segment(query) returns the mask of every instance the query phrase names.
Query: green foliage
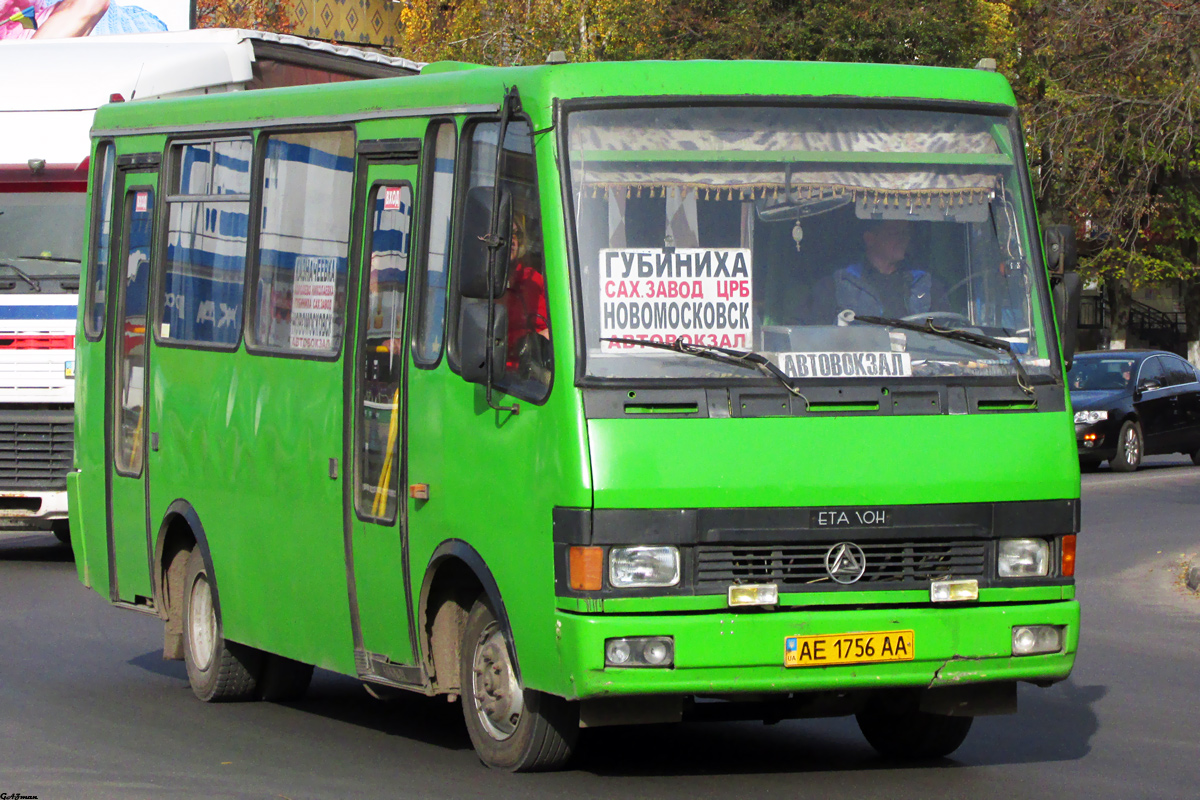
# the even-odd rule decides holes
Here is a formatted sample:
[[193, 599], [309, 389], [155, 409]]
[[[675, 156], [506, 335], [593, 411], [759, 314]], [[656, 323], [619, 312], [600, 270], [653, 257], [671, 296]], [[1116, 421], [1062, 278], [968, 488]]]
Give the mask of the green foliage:
[[550, 49], [563, 49], [572, 60], [624, 60], [638, 58], [695, 58], [863, 61], [968, 67], [983, 56], [1002, 57], [991, 48], [1006, 41], [1007, 7], [995, 0], [931, 0], [914, 4], [887, 3], [877, 0], [587, 0], [496, 2], [477, 0], [406, 0], [402, 18], [405, 29], [400, 47], [406, 56], [423, 60], [449, 58], [493, 64], [538, 63]]
[[1086, 268], [1102, 281], [1124, 280], [1134, 289], [1166, 279], [1196, 280], [1197, 211], [1195, 150], [1200, 132], [1200, 48], [1200, 4], [1135, 0], [1074, 0], [1070, 3], [1015, 0], [1009, 4], [1021, 44], [1012, 77], [1025, 114], [1042, 209], [1050, 216], [1080, 222], [1099, 250]]

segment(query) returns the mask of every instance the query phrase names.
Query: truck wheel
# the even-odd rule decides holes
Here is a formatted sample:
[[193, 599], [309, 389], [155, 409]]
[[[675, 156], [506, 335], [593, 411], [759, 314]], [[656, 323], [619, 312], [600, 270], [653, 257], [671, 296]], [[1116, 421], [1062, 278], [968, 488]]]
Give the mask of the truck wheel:
[[195, 695], [205, 702], [234, 701], [254, 699], [257, 675], [261, 665], [261, 653], [251, 648], [224, 640], [213, 597], [213, 584], [199, 547], [195, 547], [188, 558], [183, 595], [184, 655], [189, 681]]
[[886, 711], [875, 709], [868, 709], [857, 713], [856, 718], [861, 731], [871, 746], [882, 756], [910, 759], [928, 759], [944, 757], [955, 751], [965, 740], [973, 721], [973, 716], [954, 717], [925, 713], [914, 709], [905, 711]]
[[1142, 430], [1139, 423], [1133, 420], [1127, 420], [1120, 429], [1116, 454], [1110, 461], [1110, 466], [1113, 471], [1120, 472], [1132, 472], [1137, 470], [1142, 460], [1143, 452], [1143, 443]]
[[546, 771], [561, 768], [570, 756], [578, 735], [578, 706], [555, 696], [522, 688], [510, 657], [509, 636], [484, 598], [476, 601], [467, 619], [460, 658], [460, 683], [465, 721], [474, 749], [488, 767], [508, 771]]

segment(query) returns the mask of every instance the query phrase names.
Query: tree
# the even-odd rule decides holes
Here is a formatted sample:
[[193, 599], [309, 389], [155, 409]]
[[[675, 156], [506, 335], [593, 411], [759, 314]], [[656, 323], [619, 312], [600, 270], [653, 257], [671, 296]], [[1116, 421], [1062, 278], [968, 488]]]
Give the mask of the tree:
[[866, 61], [969, 67], [982, 56], [997, 56], [988, 50], [1000, 39], [992, 34], [1008, 20], [1006, 6], [996, 0], [929, 0], [913, 6], [875, 0], [590, 0], [491, 2], [481, 0], [406, 0], [402, 49], [407, 57], [428, 60], [450, 58], [493, 64], [539, 63], [550, 49], [563, 49], [571, 60], [623, 60], [635, 58], [737, 58]]
[[196, 0], [196, 19], [198, 28], [223, 27], [264, 30], [282, 33], [291, 33], [293, 29], [289, 11], [290, 5], [282, 0]]
[[496, 65], [540, 64], [551, 50], [563, 50], [572, 61], [646, 59], [660, 55], [659, 38], [663, 29], [665, 0], [520, 0], [516, 2], [498, 3], [481, 0], [406, 0], [401, 16], [403, 30], [399, 47], [406, 57], [424, 61], [457, 60]]
[[1019, 0], [1010, 4], [1021, 38], [1015, 74], [1029, 129], [1042, 213], [1051, 219], [1076, 223], [1085, 236], [1084, 273], [1102, 282], [1114, 309], [1113, 340], [1125, 340], [1129, 296], [1134, 289], [1176, 278], [1188, 284], [1189, 340], [1200, 338], [1200, 277], [1196, 265], [1198, 220], [1196, 152], [1200, 130], [1200, 4], [1162, 0], [1077, 0], [1058, 2]]

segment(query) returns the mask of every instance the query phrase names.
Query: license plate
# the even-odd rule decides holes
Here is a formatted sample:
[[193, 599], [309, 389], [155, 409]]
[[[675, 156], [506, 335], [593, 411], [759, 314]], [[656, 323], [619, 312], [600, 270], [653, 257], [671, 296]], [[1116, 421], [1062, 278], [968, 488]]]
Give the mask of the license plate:
[[913, 660], [915, 636], [912, 630], [867, 632], [805, 636], [790, 636], [785, 638], [784, 667], [803, 667], [902, 661]]

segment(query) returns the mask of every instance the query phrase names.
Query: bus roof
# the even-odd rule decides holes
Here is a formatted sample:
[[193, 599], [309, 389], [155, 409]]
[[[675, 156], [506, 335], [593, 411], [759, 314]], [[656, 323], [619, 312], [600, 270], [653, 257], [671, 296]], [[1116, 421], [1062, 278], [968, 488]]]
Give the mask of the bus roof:
[[851, 63], [764, 61], [712, 61], [602, 62], [503, 68], [438, 63], [428, 64], [419, 77], [400, 81], [377, 81], [337, 87], [321, 86], [280, 89], [266, 105], [254, 97], [186, 98], [170, 105], [155, 103], [105, 107], [97, 117], [96, 131], [171, 131], [186, 123], [190, 126], [248, 122], [343, 120], [387, 116], [391, 109], [428, 109], [432, 112], [479, 111], [495, 106], [507, 86], [518, 86], [526, 111], [545, 125], [553, 100], [667, 98], [684, 102], [707, 97], [736, 101], [779, 101], [888, 98], [923, 103], [982, 103], [1014, 109], [1017, 102], [1005, 77], [987, 70]]
[[52, 164], [79, 164], [88, 152], [88, 135], [94, 111], [116, 94], [126, 101], [263, 88], [302, 83], [416, 75], [421, 63], [294, 36], [238, 29], [202, 29], [189, 31], [6, 42], [0, 46], [0, 73], [23, 77], [9, 81], [0, 97], [0, 128], [7, 132], [0, 142], [0, 164], [23, 164], [34, 158]]

